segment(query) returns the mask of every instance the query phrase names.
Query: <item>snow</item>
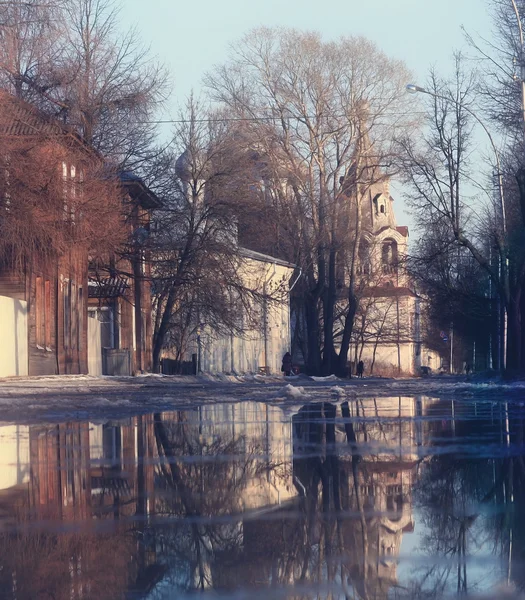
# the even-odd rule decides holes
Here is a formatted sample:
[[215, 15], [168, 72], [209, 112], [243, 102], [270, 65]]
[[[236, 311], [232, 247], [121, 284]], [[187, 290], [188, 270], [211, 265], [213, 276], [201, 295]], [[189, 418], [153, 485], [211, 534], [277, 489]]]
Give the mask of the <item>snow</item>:
[[110, 414], [112, 418], [147, 412], [165, 411], [196, 406], [208, 403], [254, 401], [267, 402], [278, 405], [293, 413], [301, 403], [316, 402], [339, 402], [354, 398], [414, 396], [468, 398], [474, 397], [494, 401], [511, 400], [523, 404], [525, 400], [525, 381], [508, 382], [496, 379], [467, 378], [463, 376], [439, 376], [426, 378], [392, 379], [368, 377], [365, 384], [362, 379], [339, 379], [333, 376], [323, 377], [268, 375], [219, 375], [204, 374], [197, 376], [172, 376], [142, 375], [135, 377], [56, 376], [0, 379], [0, 419], [20, 421], [82, 419]]
[[313, 376], [310, 378], [314, 381], [320, 382], [329, 381], [340, 381], [340, 380], [337, 376], [333, 375], [328, 375], [330, 376], [320, 377]]
[[282, 389], [274, 396], [277, 398], [284, 398], [293, 400], [306, 399], [308, 398], [308, 394], [306, 392], [303, 387], [295, 387], [289, 384]]
[[335, 386], [330, 389], [331, 395], [331, 396], [336, 398], [345, 399], [347, 395], [345, 389], [339, 386]]

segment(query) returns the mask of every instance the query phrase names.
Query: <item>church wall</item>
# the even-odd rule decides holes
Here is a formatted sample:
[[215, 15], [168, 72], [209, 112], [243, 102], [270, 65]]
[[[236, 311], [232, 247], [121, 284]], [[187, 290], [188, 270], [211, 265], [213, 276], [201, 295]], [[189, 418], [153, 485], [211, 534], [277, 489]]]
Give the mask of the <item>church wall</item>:
[[[210, 328], [205, 328], [202, 337], [202, 354], [201, 371], [215, 373], [257, 373], [261, 370], [275, 374], [280, 372], [282, 356], [290, 349], [291, 331], [290, 333], [289, 282], [293, 272], [290, 267], [243, 258], [242, 274], [246, 286], [261, 293], [278, 295], [280, 301], [253, 300], [252, 308], [259, 316], [258, 323], [247, 327], [242, 336], [235, 334], [216, 337]], [[248, 320], [248, 315], [241, 315], [246, 324]]]
[[[416, 345], [414, 342], [399, 343], [399, 350], [397, 344], [382, 343], [377, 345], [374, 359], [374, 344], [365, 344], [362, 351], [361, 358], [365, 365], [365, 376], [371, 375], [395, 376], [399, 374], [411, 375], [415, 373], [414, 364]], [[371, 371], [372, 367], [373, 362], [373, 372]]]

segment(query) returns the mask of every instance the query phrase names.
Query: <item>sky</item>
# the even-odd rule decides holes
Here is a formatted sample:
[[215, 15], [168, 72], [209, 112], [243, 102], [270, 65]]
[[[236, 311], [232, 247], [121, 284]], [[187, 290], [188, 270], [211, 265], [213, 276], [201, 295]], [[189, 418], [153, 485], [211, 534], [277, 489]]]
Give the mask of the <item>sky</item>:
[[[389, 56], [404, 61], [413, 74], [413, 82], [423, 85], [430, 67], [434, 67], [445, 76], [451, 70], [453, 51], [467, 48], [461, 25], [471, 34], [490, 37], [491, 25], [488, 7], [489, 0], [306, 0], [261, 0], [254, 2], [243, 0], [204, 0], [177, 2], [170, 0], [122, 0], [123, 8], [121, 15], [123, 27], [135, 26], [144, 43], [150, 45], [152, 53], [168, 67], [172, 77], [173, 91], [164, 118], [176, 116], [178, 105], [183, 103], [192, 91], [199, 94], [203, 74], [226, 60], [229, 46], [255, 26], [279, 26], [319, 31], [325, 40], [332, 40], [344, 35], [362, 35], [373, 41]], [[396, 214], [398, 224], [412, 224], [403, 202], [402, 189], [393, 182], [392, 191], [402, 197], [396, 197]]]

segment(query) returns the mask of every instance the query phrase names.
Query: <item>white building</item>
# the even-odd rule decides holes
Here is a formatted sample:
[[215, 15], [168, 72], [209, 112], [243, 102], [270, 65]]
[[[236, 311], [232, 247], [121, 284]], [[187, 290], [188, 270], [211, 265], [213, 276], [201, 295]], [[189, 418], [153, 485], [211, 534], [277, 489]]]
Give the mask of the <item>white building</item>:
[[200, 337], [201, 371], [215, 373], [280, 373], [282, 357], [290, 348], [290, 288], [293, 284], [294, 265], [279, 259], [241, 247], [241, 273], [245, 287], [257, 293], [251, 298], [250, 321], [255, 313], [259, 318], [250, 324], [245, 320], [246, 327], [241, 335], [235, 334], [218, 336], [208, 327], [204, 327]]

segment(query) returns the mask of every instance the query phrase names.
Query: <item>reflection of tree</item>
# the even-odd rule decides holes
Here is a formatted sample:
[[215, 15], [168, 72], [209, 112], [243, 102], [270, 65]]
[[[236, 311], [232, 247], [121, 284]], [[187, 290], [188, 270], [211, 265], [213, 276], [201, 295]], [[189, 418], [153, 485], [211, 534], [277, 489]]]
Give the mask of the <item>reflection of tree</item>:
[[457, 593], [467, 592], [468, 587], [466, 559], [469, 553], [480, 548], [485, 541], [482, 530], [475, 526], [478, 516], [479, 506], [486, 494], [485, 465], [478, 461], [459, 461], [450, 456], [435, 456], [427, 463], [421, 474], [421, 478], [417, 487], [417, 501], [421, 511], [421, 521], [427, 532], [423, 539], [422, 544], [431, 555], [447, 559], [444, 566], [433, 567], [432, 572], [425, 574], [425, 579], [431, 579], [434, 589], [443, 593], [452, 582], [449, 577], [455, 576]]
[[[516, 547], [516, 532], [522, 532], [524, 525], [520, 512], [512, 510], [518, 488], [524, 489], [523, 469], [518, 476], [515, 467], [522, 461], [521, 457], [511, 456], [500, 458], [478, 457], [460, 454], [455, 449], [456, 444], [470, 438], [481, 439], [489, 434], [497, 435], [504, 445], [506, 427], [502, 403], [490, 420], [482, 418], [473, 419], [470, 414], [463, 414], [459, 420], [454, 419], [447, 427], [442, 424], [436, 428], [434, 444], [442, 447], [424, 465], [414, 492], [415, 501], [420, 513], [421, 522], [426, 532], [421, 545], [436, 564], [430, 568], [423, 568], [411, 582], [413, 598], [442, 597], [453, 589], [458, 593], [467, 593], [473, 588], [468, 575], [469, 559], [481, 551], [492, 550], [495, 556], [488, 570], [502, 570], [496, 574], [501, 578], [503, 574], [504, 562], [508, 562], [508, 582], [510, 582], [511, 562], [509, 554], [514, 536], [514, 552], [519, 551]], [[516, 421], [513, 428], [519, 444], [519, 427]], [[520, 548], [525, 548], [524, 540], [520, 540]], [[523, 552], [519, 559], [521, 564], [524, 557]]]

